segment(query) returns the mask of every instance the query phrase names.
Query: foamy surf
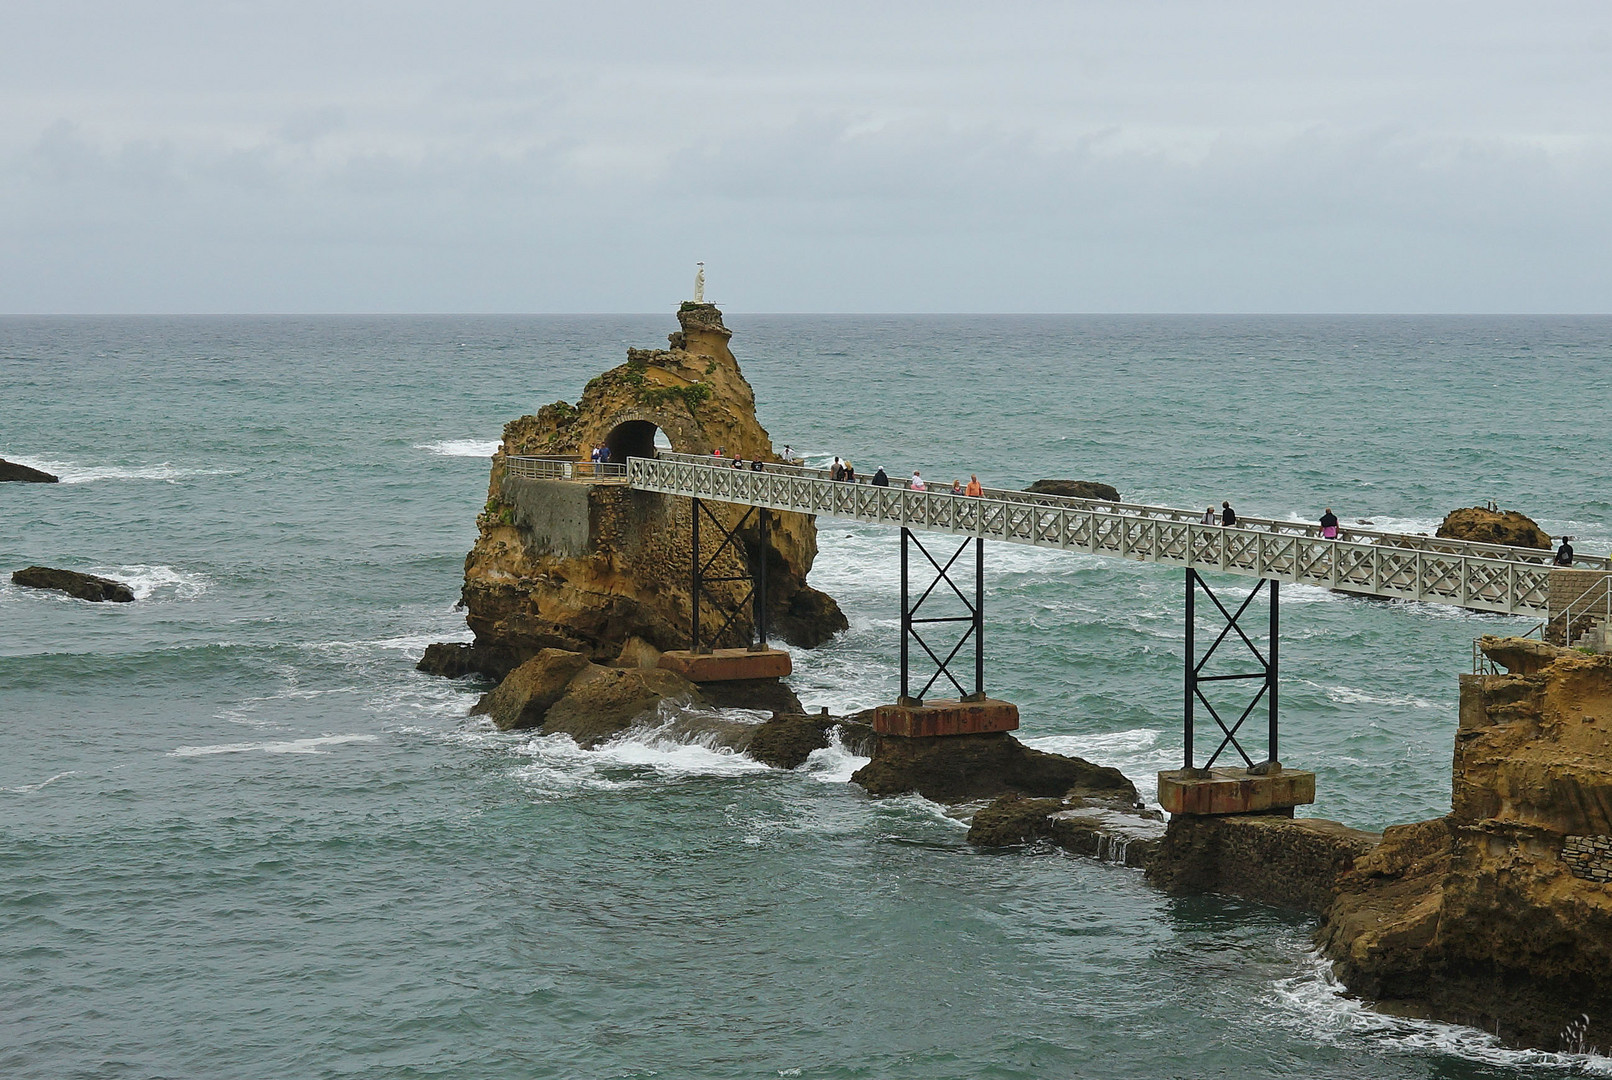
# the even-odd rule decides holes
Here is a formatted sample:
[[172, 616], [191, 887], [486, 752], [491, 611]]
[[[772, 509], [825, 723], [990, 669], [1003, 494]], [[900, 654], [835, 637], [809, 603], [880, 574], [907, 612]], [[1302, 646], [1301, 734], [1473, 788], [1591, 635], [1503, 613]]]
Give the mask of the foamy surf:
[[62, 484], [78, 484], [102, 481], [155, 481], [173, 483], [194, 477], [230, 475], [240, 470], [177, 466], [170, 462], [139, 466], [103, 465], [82, 465], [75, 462], [33, 457], [10, 457], [12, 461], [57, 475]]
[[496, 440], [458, 439], [419, 444], [415, 444], [414, 448], [439, 456], [469, 458], [490, 458], [499, 448], [500, 442]]
[[91, 572], [128, 584], [137, 600], [160, 599], [188, 600], [197, 598], [206, 593], [213, 583], [206, 576], [198, 573], [181, 571], [167, 565], [131, 564], [108, 568], [97, 568]]
[[1350, 996], [1333, 974], [1330, 963], [1317, 952], [1312, 952], [1302, 973], [1276, 981], [1271, 988], [1278, 1008], [1277, 1016], [1302, 1029], [1305, 1035], [1328, 1045], [1341, 1045], [1358, 1039], [1384, 1050], [1426, 1055], [1446, 1055], [1501, 1068], [1557, 1071], [1570, 1075], [1612, 1076], [1612, 1059], [1596, 1052], [1574, 1053], [1511, 1049], [1503, 1045], [1494, 1034], [1461, 1025], [1389, 1016], [1372, 1010], [1368, 1004]]
[[36, 792], [67, 777], [78, 775], [77, 770], [69, 770], [54, 775], [40, 782], [10, 787], [0, 787], [0, 792], [11, 794], [27, 794]]
[[329, 752], [328, 748], [341, 745], [377, 741], [378, 736], [365, 734], [345, 734], [313, 737], [282, 741], [222, 744], [199, 746], [180, 746], [169, 752], [168, 756], [185, 758], [229, 754], [260, 752], [272, 754], [324, 754]]

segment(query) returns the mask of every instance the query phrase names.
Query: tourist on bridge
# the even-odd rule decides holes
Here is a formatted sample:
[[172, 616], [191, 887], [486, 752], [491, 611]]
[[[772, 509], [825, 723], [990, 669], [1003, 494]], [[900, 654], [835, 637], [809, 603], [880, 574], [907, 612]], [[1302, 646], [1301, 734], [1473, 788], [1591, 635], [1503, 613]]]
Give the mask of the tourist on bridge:
[[591, 461], [597, 465], [601, 459], [601, 453], [602, 447], [598, 445], [594, 445], [591, 450]]
[[856, 477], [854, 468], [850, 460], [844, 461], [844, 474], [843, 478], [845, 482], [856, 483]]
[[1228, 500], [1222, 502], [1221, 523], [1224, 526], [1232, 526], [1236, 524], [1237, 520], [1235, 512], [1231, 507]]
[[1319, 520], [1322, 537], [1328, 539], [1337, 539], [1338, 535], [1339, 520], [1329, 506]]
[[871, 480], [871, 486], [887, 487], [891, 485], [888, 476], [883, 467], [879, 467]]
[[971, 474], [971, 478], [964, 490], [964, 494], [968, 496], [979, 497], [983, 496], [983, 490], [982, 486], [978, 480], [977, 475]]
[[1563, 535], [1559, 549], [1555, 552], [1554, 565], [1568, 567], [1573, 564], [1574, 556], [1574, 550], [1570, 543], [1571, 537]]
[[753, 460], [750, 466], [752, 471], [760, 472], [763, 471], [764, 465], [763, 461], [759, 458]]
[[950, 493], [953, 495], [960, 496], [964, 494], [964, 490], [960, 480], [954, 479], [951, 486]]
[[737, 469], [735, 470], [744, 468], [744, 463], [742, 458], [738, 456], [735, 456], [732, 461], [731, 469]]
[[1212, 506], [1205, 509], [1201, 524], [1208, 525], [1212, 525], [1216, 524], [1217, 518], [1213, 507]]
[[713, 456], [720, 458], [724, 456], [724, 447], [719, 446], [715, 451]]
[[908, 484], [909, 489], [915, 491], [926, 491], [926, 486], [918, 470], [915, 470]]
[[835, 481], [843, 481], [845, 473], [845, 468], [840, 458], [836, 455], [830, 469], [830, 478]]

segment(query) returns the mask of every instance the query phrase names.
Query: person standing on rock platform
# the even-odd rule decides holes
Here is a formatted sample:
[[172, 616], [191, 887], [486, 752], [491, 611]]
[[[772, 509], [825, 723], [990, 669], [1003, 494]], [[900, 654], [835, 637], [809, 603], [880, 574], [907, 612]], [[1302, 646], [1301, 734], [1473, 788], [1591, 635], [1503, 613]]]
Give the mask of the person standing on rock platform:
[[1554, 556], [1554, 565], [1566, 567], [1570, 567], [1573, 563], [1574, 557], [1574, 550], [1570, 543], [1571, 537], [1564, 535], [1561, 539], [1561, 544]]
[[1235, 512], [1231, 507], [1228, 500], [1222, 502], [1221, 523], [1224, 526], [1232, 526], [1236, 524], [1237, 520]]
[[975, 474], [971, 474], [971, 478], [969, 482], [965, 487], [964, 494], [968, 496], [979, 497], [983, 496], [983, 488]]
[[879, 467], [871, 480], [871, 486], [888, 487], [890, 482], [887, 474], [883, 467]]
[[1202, 520], [1202, 524], [1207, 525], [1212, 525], [1216, 524], [1216, 515], [1213, 507], [1208, 507], [1205, 511]]
[[1339, 520], [1329, 506], [1319, 520], [1322, 537], [1328, 539], [1337, 539]]

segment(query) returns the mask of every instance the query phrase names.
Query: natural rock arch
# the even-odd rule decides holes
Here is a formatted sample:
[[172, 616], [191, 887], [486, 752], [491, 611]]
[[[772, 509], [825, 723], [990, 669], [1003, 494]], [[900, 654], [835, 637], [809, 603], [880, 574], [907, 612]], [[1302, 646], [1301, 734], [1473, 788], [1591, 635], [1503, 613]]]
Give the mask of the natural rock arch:
[[610, 462], [624, 463], [628, 456], [654, 458], [656, 450], [656, 434], [660, 434], [676, 453], [709, 453], [704, 439], [691, 419], [655, 410], [627, 409], [587, 426], [580, 452], [585, 456], [595, 441], [610, 448]]

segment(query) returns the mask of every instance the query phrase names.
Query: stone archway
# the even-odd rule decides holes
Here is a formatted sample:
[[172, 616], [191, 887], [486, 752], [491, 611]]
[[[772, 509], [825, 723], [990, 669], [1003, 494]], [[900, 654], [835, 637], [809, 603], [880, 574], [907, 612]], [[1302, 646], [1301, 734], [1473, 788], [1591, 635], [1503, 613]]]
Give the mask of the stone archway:
[[618, 424], [605, 436], [603, 444], [609, 451], [608, 460], [613, 463], [624, 463], [631, 457], [652, 459], [657, 456], [656, 449], [657, 437], [660, 433], [658, 426], [650, 421], [642, 419], [631, 419]]

